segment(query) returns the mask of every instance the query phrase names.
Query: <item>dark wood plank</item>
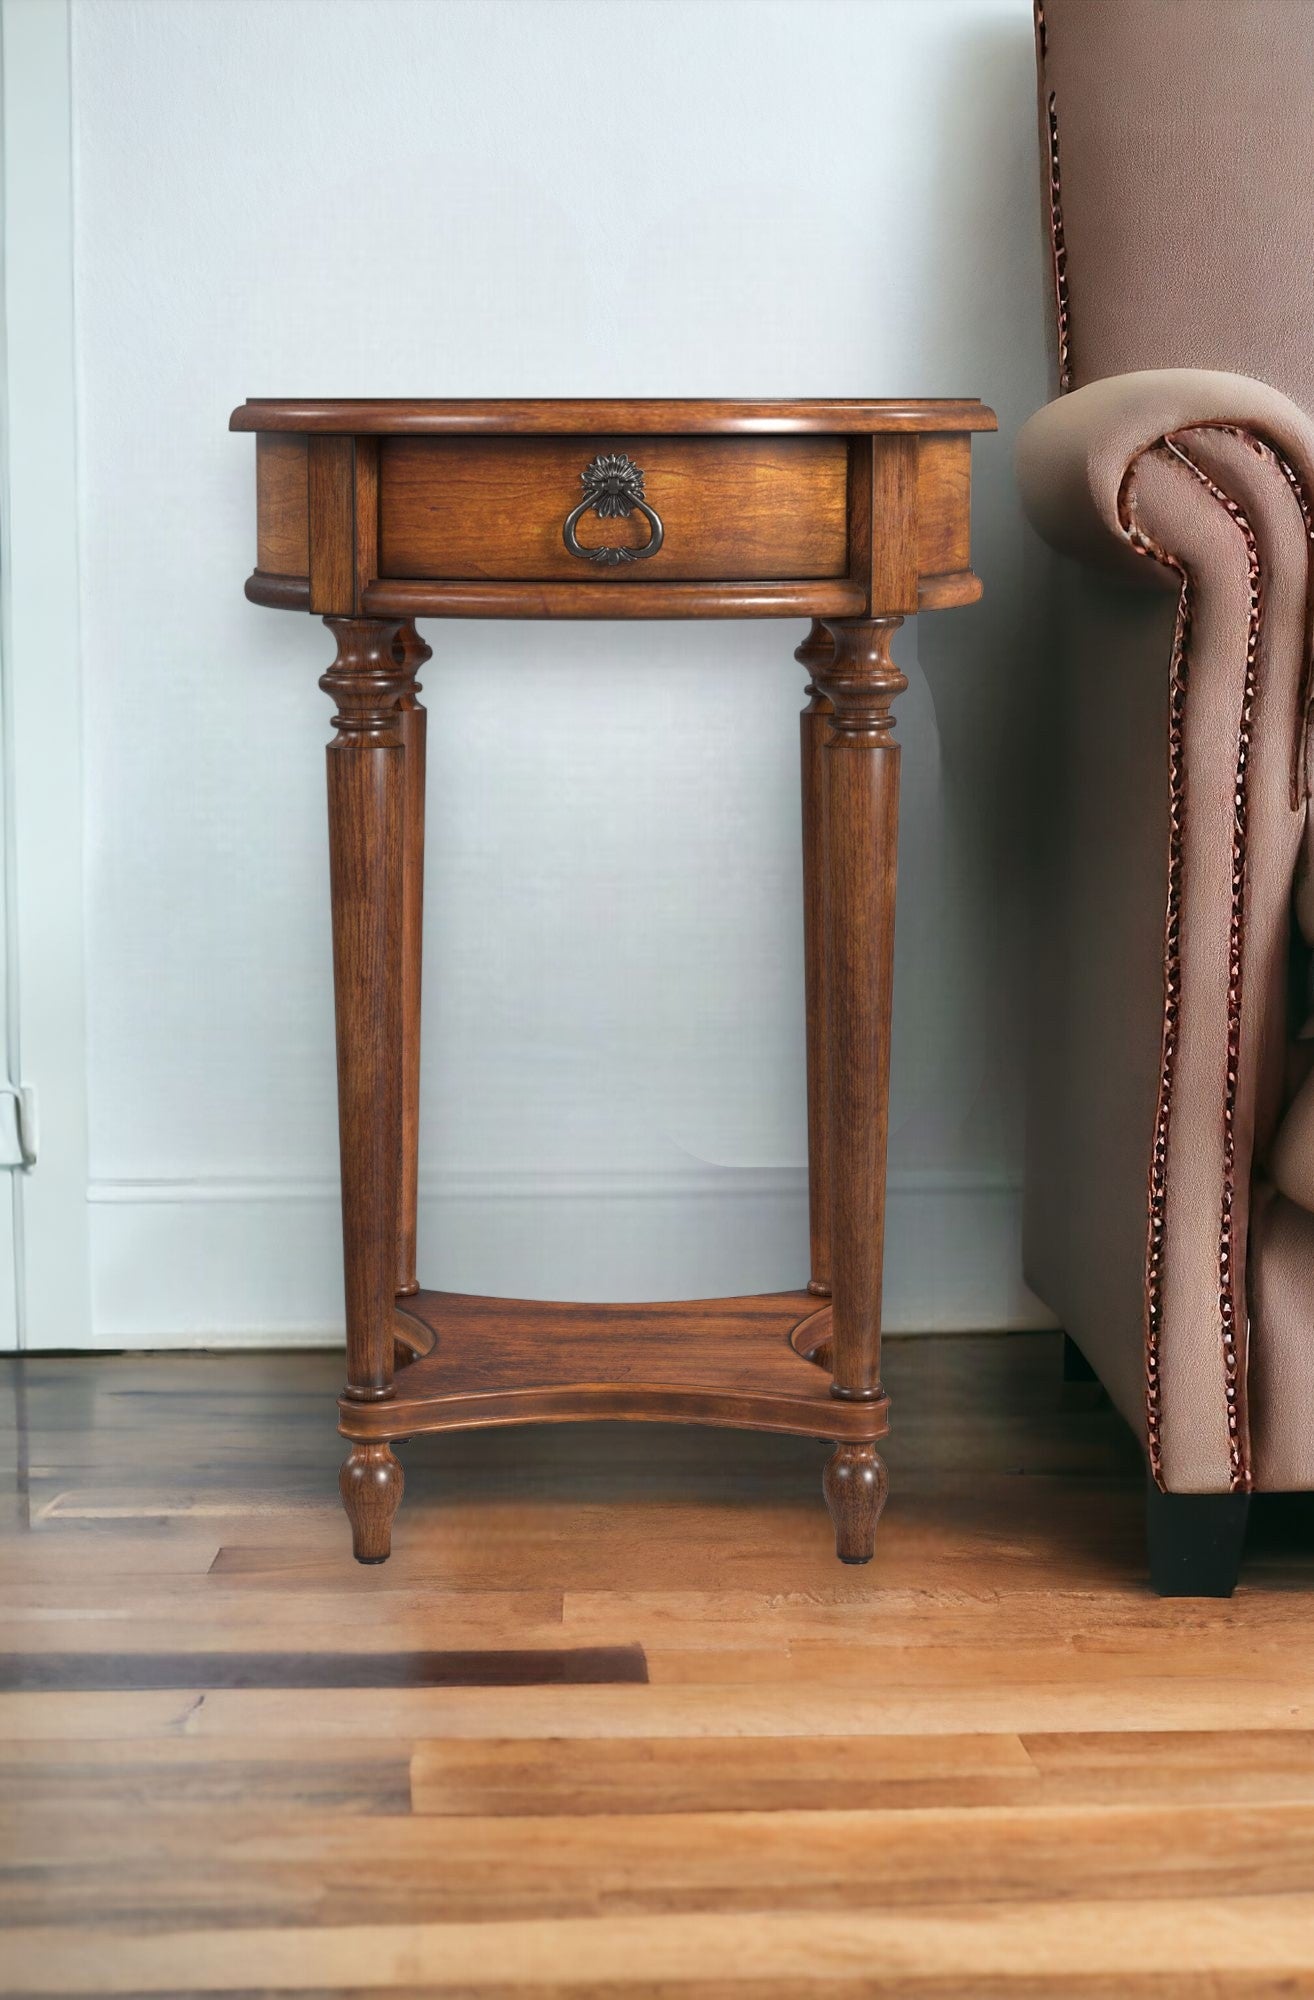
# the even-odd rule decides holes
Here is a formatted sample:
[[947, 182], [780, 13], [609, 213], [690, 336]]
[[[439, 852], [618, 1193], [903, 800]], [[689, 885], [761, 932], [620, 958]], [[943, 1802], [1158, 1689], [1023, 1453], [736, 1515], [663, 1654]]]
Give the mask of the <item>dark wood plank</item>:
[[40, 1653], [0, 1654], [0, 1692], [119, 1692], [156, 1689], [245, 1689], [503, 1687], [647, 1682], [647, 1665], [641, 1646], [587, 1647], [531, 1650], [504, 1649], [412, 1652], [185, 1652], [146, 1654]]

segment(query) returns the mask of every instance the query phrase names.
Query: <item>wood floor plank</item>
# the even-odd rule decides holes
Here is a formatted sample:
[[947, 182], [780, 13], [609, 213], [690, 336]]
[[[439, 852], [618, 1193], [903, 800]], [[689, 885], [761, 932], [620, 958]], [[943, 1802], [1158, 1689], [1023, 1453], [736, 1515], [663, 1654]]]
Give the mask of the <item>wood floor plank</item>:
[[[22, 1799], [22, 1816], [38, 1816], [59, 1807], [85, 1816], [108, 1812], [120, 1824], [127, 1815], [138, 1815], [148, 1822], [179, 1808], [257, 1807], [263, 1812], [298, 1809], [315, 1813], [384, 1815], [406, 1813], [411, 1809], [410, 1751], [396, 1744], [316, 1745], [314, 1756], [260, 1755], [262, 1749], [279, 1747], [241, 1744], [214, 1746], [235, 1754], [188, 1756], [167, 1762], [150, 1752], [194, 1749], [190, 1743], [164, 1742], [62, 1745], [64, 1757], [19, 1759], [14, 1745], [0, 1761], [0, 1813], [9, 1800]], [[27, 1853], [21, 1817], [12, 1836], [12, 1850], [26, 1866]], [[106, 1749], [123, 1752], [112, 1761], [96, 1759], [92, 1753]], [[37, 1752], [50, 1746], [20, 1746]], [[6, 1863], [0, 1846], [0, 1870]]]
[[[972, 1734], [995, 1729], [1008, 1733], [1178, 1728], [1224, 1731], [1239, 1714], [1252, 1726], [1281, 1732], [1314, 1729], [1314, 1668], [1298, 1676], [1207, 1682], [1164, 1675], [1107, 1686], [1008, 1684], [947, 1691], [933, 1687], [860, 1692], [841, 1685], [809, 1703], [809, 1726], [820, 1735]], [[732, 1685], [562, 1688], [377, 1690], [370, 1703], [371, 1732], [400, 1739], [504, 1737], [512, 1727], [526, 1740], [567, 1737], [796, 1736], [800, 1720], [800, 1683], [784, 1686]], [[125, 1732], [142, 1735], [186, 1733], [260, 1739], [349, 1731], [360, 1718], [360, 1697], [351, 1691], [315, 1689], [287, 1691], [221, 1690], [193, 1692], [0, 1695], [0, 1743], [34, 1737], [104, 1739]]]
[[218, 1992], [267, 1989], [296, 1993], [332, 1982], [369, 1991], [423, 1983], [436, 1992], [492, 1993], [553, 1982], [610, 1982], [633, 1991], [636, 1981], [799, 1980], [860, 1980], [863, 1991], [906, 1992], [909, 1978], [962, 1977], [967, 1967], [984, 1980], [1024, 1969], [1030, 1978], [1058, 1982], [1072, 1973], [1119, 1978], [1128, 2000], [1153, 1991], [1153, 1978], [1308, 1975], [1314, 1924], [1314, 1896], [1305, 1894], [1200, 1901], [1045, 1903], [906, 1909], [894, 1927], [878, 1912], [832, 1913], [825, 1924], [793, 1911], [533, 1920], [488, 1924], [353, 1925], [184, 1931], [150, 1939], [92, 1927], [81, 1933], [37, 1926], [12, 1931], [0, 1992], [42, 1994]]
[[[19, 1468], [0, 1526], [0, 1992], [87, 1995], [534, 1996], [539, 2000], [806, 2000], [821, 1993], [1035, 2000], [1259, 2000], [1314, 1991], [1314, 1506], [1255, 1507], [1244, 1585], [1231, 1603], [1158, 1602], [1144, 1586], [1139, 1457], [1107, 1404], [1061, 1394], [1052, 1335], [890, 1342], [892, 1494], [876, 1563], [856, 1573], [836, 1566], [818, 1486], [822, 1449], [807, 1441], [638, 1426], [570, 1426], [413, 1441], [393, 1560], [379, 1570], [353, 1565], [335, 1490], [334, 1354], [42, 1358], [0, 1366], [0, 1443]], [[434, 1685], [418, 1656], [646, 1657], [649, 1684]]]
[[217, 1538], [162, 1534], [131, 1537], [85, 1536], [71, 1541], [56, 1534], [38, 1535], [26, 1530], [0, 1549], [0, 1591], [25, 1584], [40, 1572], [47, 1587], [60, 1583], [76, 1588], [80, 1583], [90, 1582], [98, 1588], [108, 1588], [114, 1581], [134, 1583], [144, 1576], [204, 1576], [211, 1573], [221, 1551]]
[[493, 1922], [591, 1913], [901, 1909], [937, 1902], [947, 1914], [962, 1903], [1152, 1899], [1303, 1892], [1314, 1879], [1314, 1804], [1269, 1804], [1200, 1813], [1195, 1806], [1040, 1806], [913, 1809], [895, 1813], [854, 1811], [680, 1814], [583, 1818], [336, 1818], [309, 1812], [281, 1815], [239, 1807], [164, 1809], [146, 1826], [125, 1825], [121, 1813], [60, 1808], [0, 1815], [0, 1842], [23, 1840], [22, 1867], [0, 1870], [0, 1922], [9, 1928], [56, 1918], [71, 1925], [137, 1920], [144, 1902], [170, 1925], [322, 1922]]
[[[270, 1610], [258, 1591], [225, 1589], [213, 1576], [204, 1573], [174, 1580], [166, 1593], [135, 1585], [127, 1594], [118, 1584], [23, 1582], [5, 1590], [0, 1652], [111, 1650], [121, 1643], [126, 1626], [137, 1650], [242, 1650], [269, 1637]], [[563, 1634], [563, 1596], [557, 1592], [390, 1591], [379, 1581], [359, 1600], [371, 1607], [371, 1617], [352, 1621], [351, 1644], [357, 1652], [495, 1644], [545, 1646], [624, 1643]], [[278, 1638], [299, 1651], [337, 1651], [342, 1647], [345, 1613], [353, 1600], [347, 1577], [335, 1591], [284, 1595], [279, 1606]]]
[[[498, 1989], [537, 2000], [745, 2000], [748, 1991], [754, 2000], [851, 2000], [855, 1994], [878, 1996], [880, 2000], [1055, 2000], [1057, 1990], [1052, 1973], [1032, 1974], [1024, 1965], [1006, 1974], [911, 1974], [903, 1970], [887, 1980], [874, 1964], [866, 1974], [780, 1978], [754, 1977], [750, 1984], [732, 1977], [652, 1979], [640, 1975], [622, 1980], [535, 1980]], [[1126, 1975], [1067, 1970], [1061, 1984], [1063, 2000], [1137, 2000], [1279, 2000], [1305, 2000], [1314, 1993], [1314, 1973], [1228, 1971], [1224, 1979], [1203, 1980], [1198, 1973], [1156, 1972], [1129, 1985]], [[426, 1984], [297, 1988], [298, 2000], [386, 2000], [428, 2000], [439, 1991], [449, 2000], [485, 2000], [489, 1987], [459, 1982], [438, 1987]], [[274, 2000], [288, 1988], [246, 1987], [202, 1995], [196, 1988], [170, 1995], [170, 2000]], [[140, 1991], [113, 2000], [147, 2000]], [[102, 1988], [101, 2000], [112, 1999]]]
[[107, 1653], [80, 1651], [0, 1653], [0, 1691], [24, 1693], [127, 1692], [156, 1689], [336, 1689], [366, 1691], [386, 1688], [566, 1686], [647, 1682], [648, 1674], [643, 1649], [629, 1646], [536, 1649], [502, 1648], [387, 1651], [238, 1651], [226, 1648], [214, 1653], [177, 1649], [157, 1652]]
[[[716, 1589], [568, 1591], [563, 1598], [562, 1624], [575, 1638], [605, 1639], [622, 1625], [653, 1649], [742, 1647], [756, 1642], [860, 1639], [867, 1644], [921, 1645], [929, 1649], [966, 1643], [982, 1647], [1039, 1644], [1098, 1652], [1144, 1637], [1157, 1644], [1194, 1635], [1243, 1636], [1246, 1648], [1286, 1635], [1297, 1647], [1310, 1630], [1311, 1605], [1304, 1588], [1254, 1589], [1246, 1578], [1233, 1600], [1158, 1600], [1134, 1571], [1096, 1591], [1061, 1588], [996, 1590], [983, 1576], [977, 1589], [925, 1583], [921, 1588], [892, 1586], [879, 1565], [872, 1565], [857, 1582], [837, 1578], [818, 1590], [754, 1592]], [[927, 1572], [941, 1574], [938, 1560]]]
[[411, 1765], [413, 1809], [418, 1813], [563, 1815], [828, 1810], [839, 1806], [894, 1811], [932, 1806], [1144, 1804], [1314, 1802], [1314, 1733], [1224, 1730], [1033, 1735], [1006, 1734], [675, 1739], [439, 1740], [418, 1743]]

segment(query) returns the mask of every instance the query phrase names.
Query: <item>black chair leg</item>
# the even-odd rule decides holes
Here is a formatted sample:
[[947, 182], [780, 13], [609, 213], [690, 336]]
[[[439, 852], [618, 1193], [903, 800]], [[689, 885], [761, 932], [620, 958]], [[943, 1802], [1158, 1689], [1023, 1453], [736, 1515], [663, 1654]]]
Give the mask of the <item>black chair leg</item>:
[[1175, 1494], [1162, 1492], [1150, 1478], [1147, 1487], [1147, 1538], [1151, 1584], [1159, 1596], [1229, 1598], [1237, 1585], [1250, 1501], [1249, 1493]]
[[1064, 1383], [1089, 1383], [1098, 1381], [1097, 1374], [1075, 1342], [1065, 1331], [1062, 1337], [1062, 1379]]

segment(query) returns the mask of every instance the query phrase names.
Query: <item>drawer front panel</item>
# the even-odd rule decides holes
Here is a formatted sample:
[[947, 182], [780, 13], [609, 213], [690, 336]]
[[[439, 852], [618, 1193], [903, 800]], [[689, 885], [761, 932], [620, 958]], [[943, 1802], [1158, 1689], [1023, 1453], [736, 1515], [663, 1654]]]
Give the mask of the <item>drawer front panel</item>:
[[[848, 570], [847, 521], [848, 449], [844, 438], [827, 436], [691, 437], [649, 436], [596, 438], [385, 438], [379, 444], [379, 573], [380, 578], [564, 580], [605, 584], [610, 577], [654, 582], [721, 578], [738, 580], [842, 577]], [[570, 554], [563, 541], [563, 523], [584, 496], [581, 476], [595, 456], [624, 453], [643, 471], [643, 498], [662, 523], [661, 545], [652, 557], [604, 564]], [[641, 550], [654, 532], [638, 510], [626, 517], [602, 519], [590, 508], [574, 530], [581, 545]]]

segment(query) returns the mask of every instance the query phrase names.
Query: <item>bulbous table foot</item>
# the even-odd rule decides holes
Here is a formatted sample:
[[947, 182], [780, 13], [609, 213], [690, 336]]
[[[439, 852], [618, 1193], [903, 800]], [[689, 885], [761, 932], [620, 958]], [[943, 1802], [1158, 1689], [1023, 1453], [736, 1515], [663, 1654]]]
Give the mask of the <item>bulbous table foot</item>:
[[852, 1564], [866, 1563], [874, 1555], [876, 1527], [888, 1493], [888, 1475], [884, 1463], [872, 1444], [844, 1443], [837, 1445], [823, 1472], [823, 1491], [835, 1530], [837, 1555], [841, 1561]]
[[354, 1556], [361, 1563], [382, 1563], [390, 1555], [392, 1522], [403, 1493], [403, 1468], [386, 1442], [354, 1445], [340, 1470], [339, 1485], [345, 1509], [351, 1524]]

